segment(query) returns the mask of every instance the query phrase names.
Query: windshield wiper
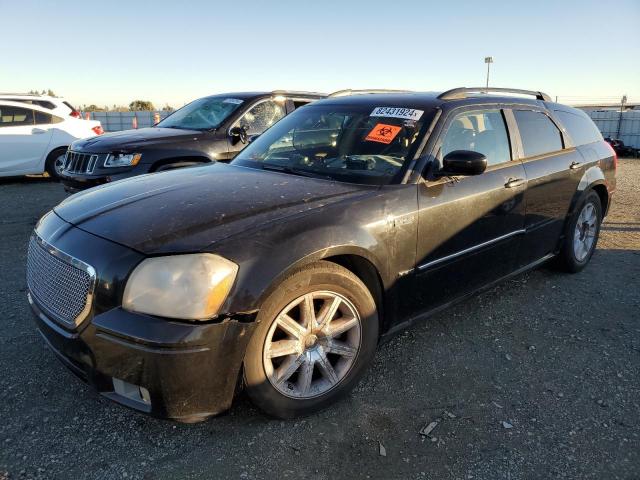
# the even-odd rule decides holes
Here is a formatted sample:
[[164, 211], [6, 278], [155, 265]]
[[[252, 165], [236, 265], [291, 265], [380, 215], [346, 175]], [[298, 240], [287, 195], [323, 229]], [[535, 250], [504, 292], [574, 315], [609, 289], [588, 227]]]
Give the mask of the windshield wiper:
[[317, 178], [333, 180], [333, 178], [329, 176], [315, 173], [304, 170], [299, 169], [295, 169], [287, 166], [279, 166], [262, 163], [262, 169], [265, 170], [275, 171], [285, 173], [306, 177], [311, 178]]

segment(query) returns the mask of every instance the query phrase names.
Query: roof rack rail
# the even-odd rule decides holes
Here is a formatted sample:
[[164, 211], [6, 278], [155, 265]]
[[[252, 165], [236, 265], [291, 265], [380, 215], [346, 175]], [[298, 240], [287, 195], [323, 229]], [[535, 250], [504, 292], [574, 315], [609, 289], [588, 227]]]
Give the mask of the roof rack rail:
[[366, 94], [389, 93], [410, 93], [413, 91], [407, 90], [381, 89], [363, 89], [359, 90], [347, 89], [335, 91], [327, 96], [332, 97], [337, 97], [354, 95], [361, 94]]
[[328, 95], [326, 93], [309, 91], [284, 90], [278, 89], [279, 90], [275, 90], [271, 91], [272, 94], [277, 95], [291, 94], [294, 95], [305, 95], [320, 96], [324, 96]]
[[446, 91], [437, 96], [442, 100], [450, 100], [467, 98], [469, 93], [479, 93], [483, 94], [492, 93], [511, 93], [534, 96], [536, 99], [549, 102], [553, 100], [548, 95], [540, 91], [533, 91], [520, 89], [489, 87], [490, 88], [482, 87], [474, 87], [470, 88], [464, 87], [457, 88]]

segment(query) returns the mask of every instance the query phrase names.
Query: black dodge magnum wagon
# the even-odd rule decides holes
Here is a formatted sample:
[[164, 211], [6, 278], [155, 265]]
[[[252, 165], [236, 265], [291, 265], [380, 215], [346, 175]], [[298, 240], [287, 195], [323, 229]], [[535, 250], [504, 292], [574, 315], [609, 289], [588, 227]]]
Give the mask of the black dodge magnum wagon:
[[283, 117], [297, 108], [325, 96], [319, 93], [284, 91], [267, 92], [249, 92], [214, 95], [195, 100], [173, 113], [153, 127], [109, 133], [100, 136], [74, 142], [68, 150], [60, 177], [66, 191], [73, 192], [125, 178], [138, 175], [217, 161], [228, 162], [247, 144], [250, 137], [260, 134]]
[[326, 406], [352, 389], [371, 361], [378, 342], [413, 322], [495, 283], [551, 260], [568, 272], [579, 272], [590, 260], [615, 187], [616, 156], [589, 118], [581, 111], [551, 102], [546, 94], [517, 90], [460, 88], [442, 93], [381, 93], [331, 97], [300, 108], [250, 143], [230, 165], [220, 163], [128, 179], [70, 197], [40, 220], [29, 243], [27, 269], [28, 297], [41, 335], [64, 364], [108, 398], [142, 412], [187, 422], [197, 421], [228, 409], [238, 388], [243, 387], [262, 410], [278, 417], [304, 415]]

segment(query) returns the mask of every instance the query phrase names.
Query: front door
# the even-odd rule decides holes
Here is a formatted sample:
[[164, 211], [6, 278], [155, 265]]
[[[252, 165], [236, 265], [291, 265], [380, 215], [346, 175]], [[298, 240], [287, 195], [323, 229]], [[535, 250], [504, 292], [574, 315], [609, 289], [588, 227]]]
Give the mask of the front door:
[[526, 186], [524, 169], [520, 161], [514, 158], [504, 113], [500, 108], [478, 110], [474, 109], [459, 109], [450, 114], [436, 145], [436, 157], [441, 160], [447, 153], [456, 150], [468, 150], [480, 152], [487, 157], [488, 167], [484, 173], [472, 176], [444, 177], [425, 181], [418, 186], [419, 218], [415, 275], [415, 308], [419, 311], [429, 310], [466, 294], [511, 272], [514, 266], [517, 249], [524, 230], [524, 209], [523, 196]]
[[18, 175], [30, 173], [43, 173], [43, 157], [51, 140], [52, 132], [50, 125], [35, 125], [34, 111], [28, 108], [0, 105], [0, 175]]

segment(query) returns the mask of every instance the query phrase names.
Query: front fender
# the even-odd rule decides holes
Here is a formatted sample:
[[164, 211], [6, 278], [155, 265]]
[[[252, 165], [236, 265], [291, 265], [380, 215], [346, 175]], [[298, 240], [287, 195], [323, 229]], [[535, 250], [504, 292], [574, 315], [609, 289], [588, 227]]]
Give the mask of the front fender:
[[[414, 187], [399, 191], [380, 192], [313, 210], [304, 215], [264, 225], [258, 229], [235, 236], [213, 246], [212, 252], [228, 258], [239, 265], [238, 278], [223, 309], [228, 312], [248, 313], [257, 311], [263, 302], [288, 274], [297, 269], [319, 260], [339, 255], [353, 255], [367, 260], [376, 270], [381, 281], [384, 292], [388, 293], [396, 282], [400, 272], [410, 270], [415, 265], [415, 240], [418, 226], [415, 221], [392, 221], [415, 209], [416, 196]], [[407, 214], [405, 218], [416, 218]]]
[[[266, 241], [257, 238], [245, 244], [246, 252], [250, 252], [246, 259], [233, 258], [239, 265], [239, 271], [234, 290], [230, 296], [227, 312], [252, 312], [258, 310], [265, 299], [277, 288], [281, 281], [294, 271], [314, 262], [337, 255], [356, 255], [368, 260], [376, 269], [385, 283], [389, 283], [388, 266], [382, 259], [386, 257], [387, 247], [365, 231], [329, 226], [302, 231], [292, 236], [283, 231], [281, 235], [276, 235], [274, 240]], [[274, 236], [272, 229], [269, 236]]]

